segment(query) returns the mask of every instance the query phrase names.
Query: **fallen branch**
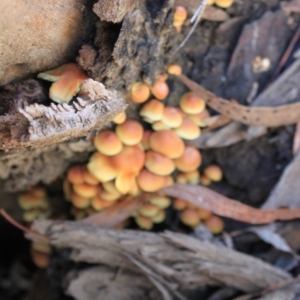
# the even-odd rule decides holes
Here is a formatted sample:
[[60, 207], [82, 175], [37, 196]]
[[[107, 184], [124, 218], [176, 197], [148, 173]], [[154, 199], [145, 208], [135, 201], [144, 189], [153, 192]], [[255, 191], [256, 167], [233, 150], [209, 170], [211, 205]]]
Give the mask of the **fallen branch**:
[[284, 221], [300, 218], [300, 209], [286, 209], [264, 210], [257, 209], [226, 197], [203, 186], [196, 186], [184, 184], [175, 184], [160, 191], [165, 195], [182, 199], [191, 203], [197, 206], [213, 212], [214, 213], [221, 216], [226, 217], [251, 224], [267, 224], [277, 220]]

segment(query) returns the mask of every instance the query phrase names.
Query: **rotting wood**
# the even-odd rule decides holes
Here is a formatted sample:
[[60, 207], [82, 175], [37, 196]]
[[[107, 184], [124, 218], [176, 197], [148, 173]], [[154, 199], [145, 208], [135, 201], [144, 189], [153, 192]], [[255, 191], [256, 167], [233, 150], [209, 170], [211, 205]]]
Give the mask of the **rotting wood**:
[[[9, 108], [0, 118], [0, 138], [1, 136], [0, 148], [5, 150], [31, 148], [41, 147], [60, 143], [69, 140], [87, 136], [91, 131], [100, 129], [103, 127], [126, 108], [126, 104], [118, 97], [115, 92], [106, 90], [102, 84], [89, 79], [82, 84], [82, 91], [86, 94], [84, 98], [78, 97], [69, 105], [51, 103], [50, 107], [39, 103], [30, 104], [27, 99], [31, 96], [21, 91], [16, 91], [12, 99], [9, 99]], [[34, 87], [32, 93], [36, 92]], [[34, 83], [38, 86], [38, 82]]]
[[142, 274], [159, 283], [173, 296], [182, 290], [191, 290], [196, 287], [207, 285], [225, 285], [242, 291], [249, 292], [264, 288], [290, 278], [288, 273], [252, 257], [227, 248], [214, 245], [207, 242], [202, 242], [194, 238], [181, 234], [169, 232], [157, 234], [131, 230], [107, 230], [86, 224], [75, 222], [51, 221], [35, 221], [32, 228], [42, 234], [48, 234], [54, 246], [72, 248], [71, 260], [103, 265], [113, 268], [120, 267], [124, 270]]

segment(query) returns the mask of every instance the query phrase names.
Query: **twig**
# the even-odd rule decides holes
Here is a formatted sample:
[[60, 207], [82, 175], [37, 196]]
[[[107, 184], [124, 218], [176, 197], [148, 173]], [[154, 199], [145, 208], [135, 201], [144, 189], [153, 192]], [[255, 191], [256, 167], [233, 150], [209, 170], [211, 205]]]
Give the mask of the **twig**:
[[4, 209], [0, 209], [0, 214], [11, 224], [17, 228], [28, 234], [33, 236], [43, 241], [48, 243], [51, 241], [48, 237], [30, 229], [24, 226], [12, 218]]

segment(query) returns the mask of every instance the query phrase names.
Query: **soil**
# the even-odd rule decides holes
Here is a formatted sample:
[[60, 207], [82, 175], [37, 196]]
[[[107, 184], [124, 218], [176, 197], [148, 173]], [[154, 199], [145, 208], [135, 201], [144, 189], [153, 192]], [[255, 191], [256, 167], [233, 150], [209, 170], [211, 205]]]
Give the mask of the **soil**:
[[[242, 104], [246, 104], [254, 82], [258, 82], [259, 86], [258, 93], [265, 88], [295, 31], [299, 16], [295, 15], [291, 21], [279, 11], [281, 0], [271, 0], [236, 1], [227, 11], [230, 17], [226, 22], [220, 23], [206, 20], [202, 21], [183, 49], [174, 56], [170, 55], [191, 28], [185, 26], [180, 34], [171, 28], [170, 2], [157, 0], [158, 5], [150, 9], [145, 22], [165, 20], [163, 24], [156, 23], [156, 27], [148, 27], [149, 31], [136, 34], [140, 38], [145, 37], [151, 30], [152, 40], [144, 40], [143, 45], [139, 47], [139, 55], [133, 54], [133, 48], [141, 44], [141, 40], [135, 39], [126, 55], [116, 52], [115, 43], [118, 39], [118, 49], [123, 49], [127, 39], [133, 39], [135, 32], [129, 33], [120, 30], [121, 25], [102, 22], [97, 27], [95, 34], [79, 53], [77, 61], [89, 74], [92, 78], [103, 81], [109, 88], [117, 88], [121, 94], [135, 81], [142, 80], [151, 83], [157, 74], [161, 73], [167, 63], [177, 62], [183, 67], [183, 72], [190, 78], [216, 94], [228, 99], [235, 99]], [[269, 130], [265, 136], [249, 141], [244, 141], [228, 147], [215, 149], [201, 150], [203, 161], [201, 169], [212, 163], [219, 165], [225, 173], [223, 182], [213, 184], [211, 188], [229, 197], [256, 207], [262, 205], [277, 182], [286, 166], [293, 159], [292, 148], [294, 126], [281, 127], [283, 128]], [[58, 287], [67, 269], [72, 267], [66, 261], [69, 252], [57, 252], [45, 277], [45, 272], [38, 271], [31, 262], [27, 242], [19, 231], [0, 218], [0, 300], [73, 299], [62, 294], [62, 289]], [[273, 64], [267, 73], [250, 74], [245, 66], [251, 63], [253, 54], [241, 39], [242, 30], [247, 26], [250, 33], [253, 29], [251, 24], [257, 20], [257, 25], [269, 35], [267, 42], [260, 41], [261, 57], [269, 57]], [[21, 212], [17, 205], [17, 193], [1, 194], [1, 207], [5, 208], [15, 219], [21, 221]], [[170, 78], [168, 82], [172, 90], [166, 102], [172, 104], [178, 104], [178, 95], [187, 89], [175, 79]], [[60, 184], [63, 174], [52, 183], [45, 187], [55, 199], [63, 199]], [[174, 229], [174, 218], [178, 218], [170, 211], [166, 225], [157, 227], [157, 230]], [[269, 248], [263, 243], [256, 240], [256, 249], [252, 248], [254, 254], [268, 252]], [[73, 157], [65, 168], [77, 161], [85, 162], [87, 158], [85, 154], [77, 154], [75, 161]], [[245, 46], [244, 57], [234, 57], [236, 48]], [[241, 228], [238, 222], [228, 221], [228, 229], [235, 230]], [[153, 52], [158, 51], [150, 57], [143, 52], [150, 45], [155, 45]], [[129, 30], [140, 24], [131, 24], [127, 18], [122, 25]], [[49, 297], [44, 299], [40, 286], [44, 286], [50, 290]], [[202, 295], [209, 296], [214, 290], [207, 288]], [[162, 34], [163, 48], [157, 41]], [[113, 51], [118, 64], [110, 58]], [[270, 24], [275, 28], [268, 32]], [[268, 48], [268, 41], [273, 44]]]

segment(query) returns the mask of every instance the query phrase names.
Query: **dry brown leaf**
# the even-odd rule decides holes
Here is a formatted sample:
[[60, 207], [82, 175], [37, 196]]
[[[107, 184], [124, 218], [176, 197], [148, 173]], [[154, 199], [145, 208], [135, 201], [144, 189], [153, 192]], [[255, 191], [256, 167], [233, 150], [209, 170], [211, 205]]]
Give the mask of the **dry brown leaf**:
[[231, 199], [205, 187], [201, 186], [196, 186], [184, 184], [175, 184], [160, 191], [164, 194], [169, 196], [183, 199], [197, 206], [213, 212], [214, 213], [221, 216], [252, 224], [267, 224], [277, 220], [285, 221], [300, 218], [300, 209], [286, 209], [264, 210], [257, 209], [241, 203], [235, 200]]
[[230, 101], [220, 98], [216, 96], [185, 76], [180, 74], [179, 78], [188, 88], [197, 94], [204, 99], [209, 106], [218, 112], [227, 117], [244, 124], [253, 126], [257, 126], [276, 127], [294, 124], [300, 120], [300, 102], [291, 104], [274, 107], [252, 107], [244, 106], [239, 104], [234, 101]]
[[104, 228], [113, 228], [130, 217], [134, 211], [135, 211], [144, 203], [148, 196], [147, 194], [142, 194], [141, 196], [134, 198], [129, 198], [108, 208], [103, 211], [88, 217], [78, 222], [94, 225]]

